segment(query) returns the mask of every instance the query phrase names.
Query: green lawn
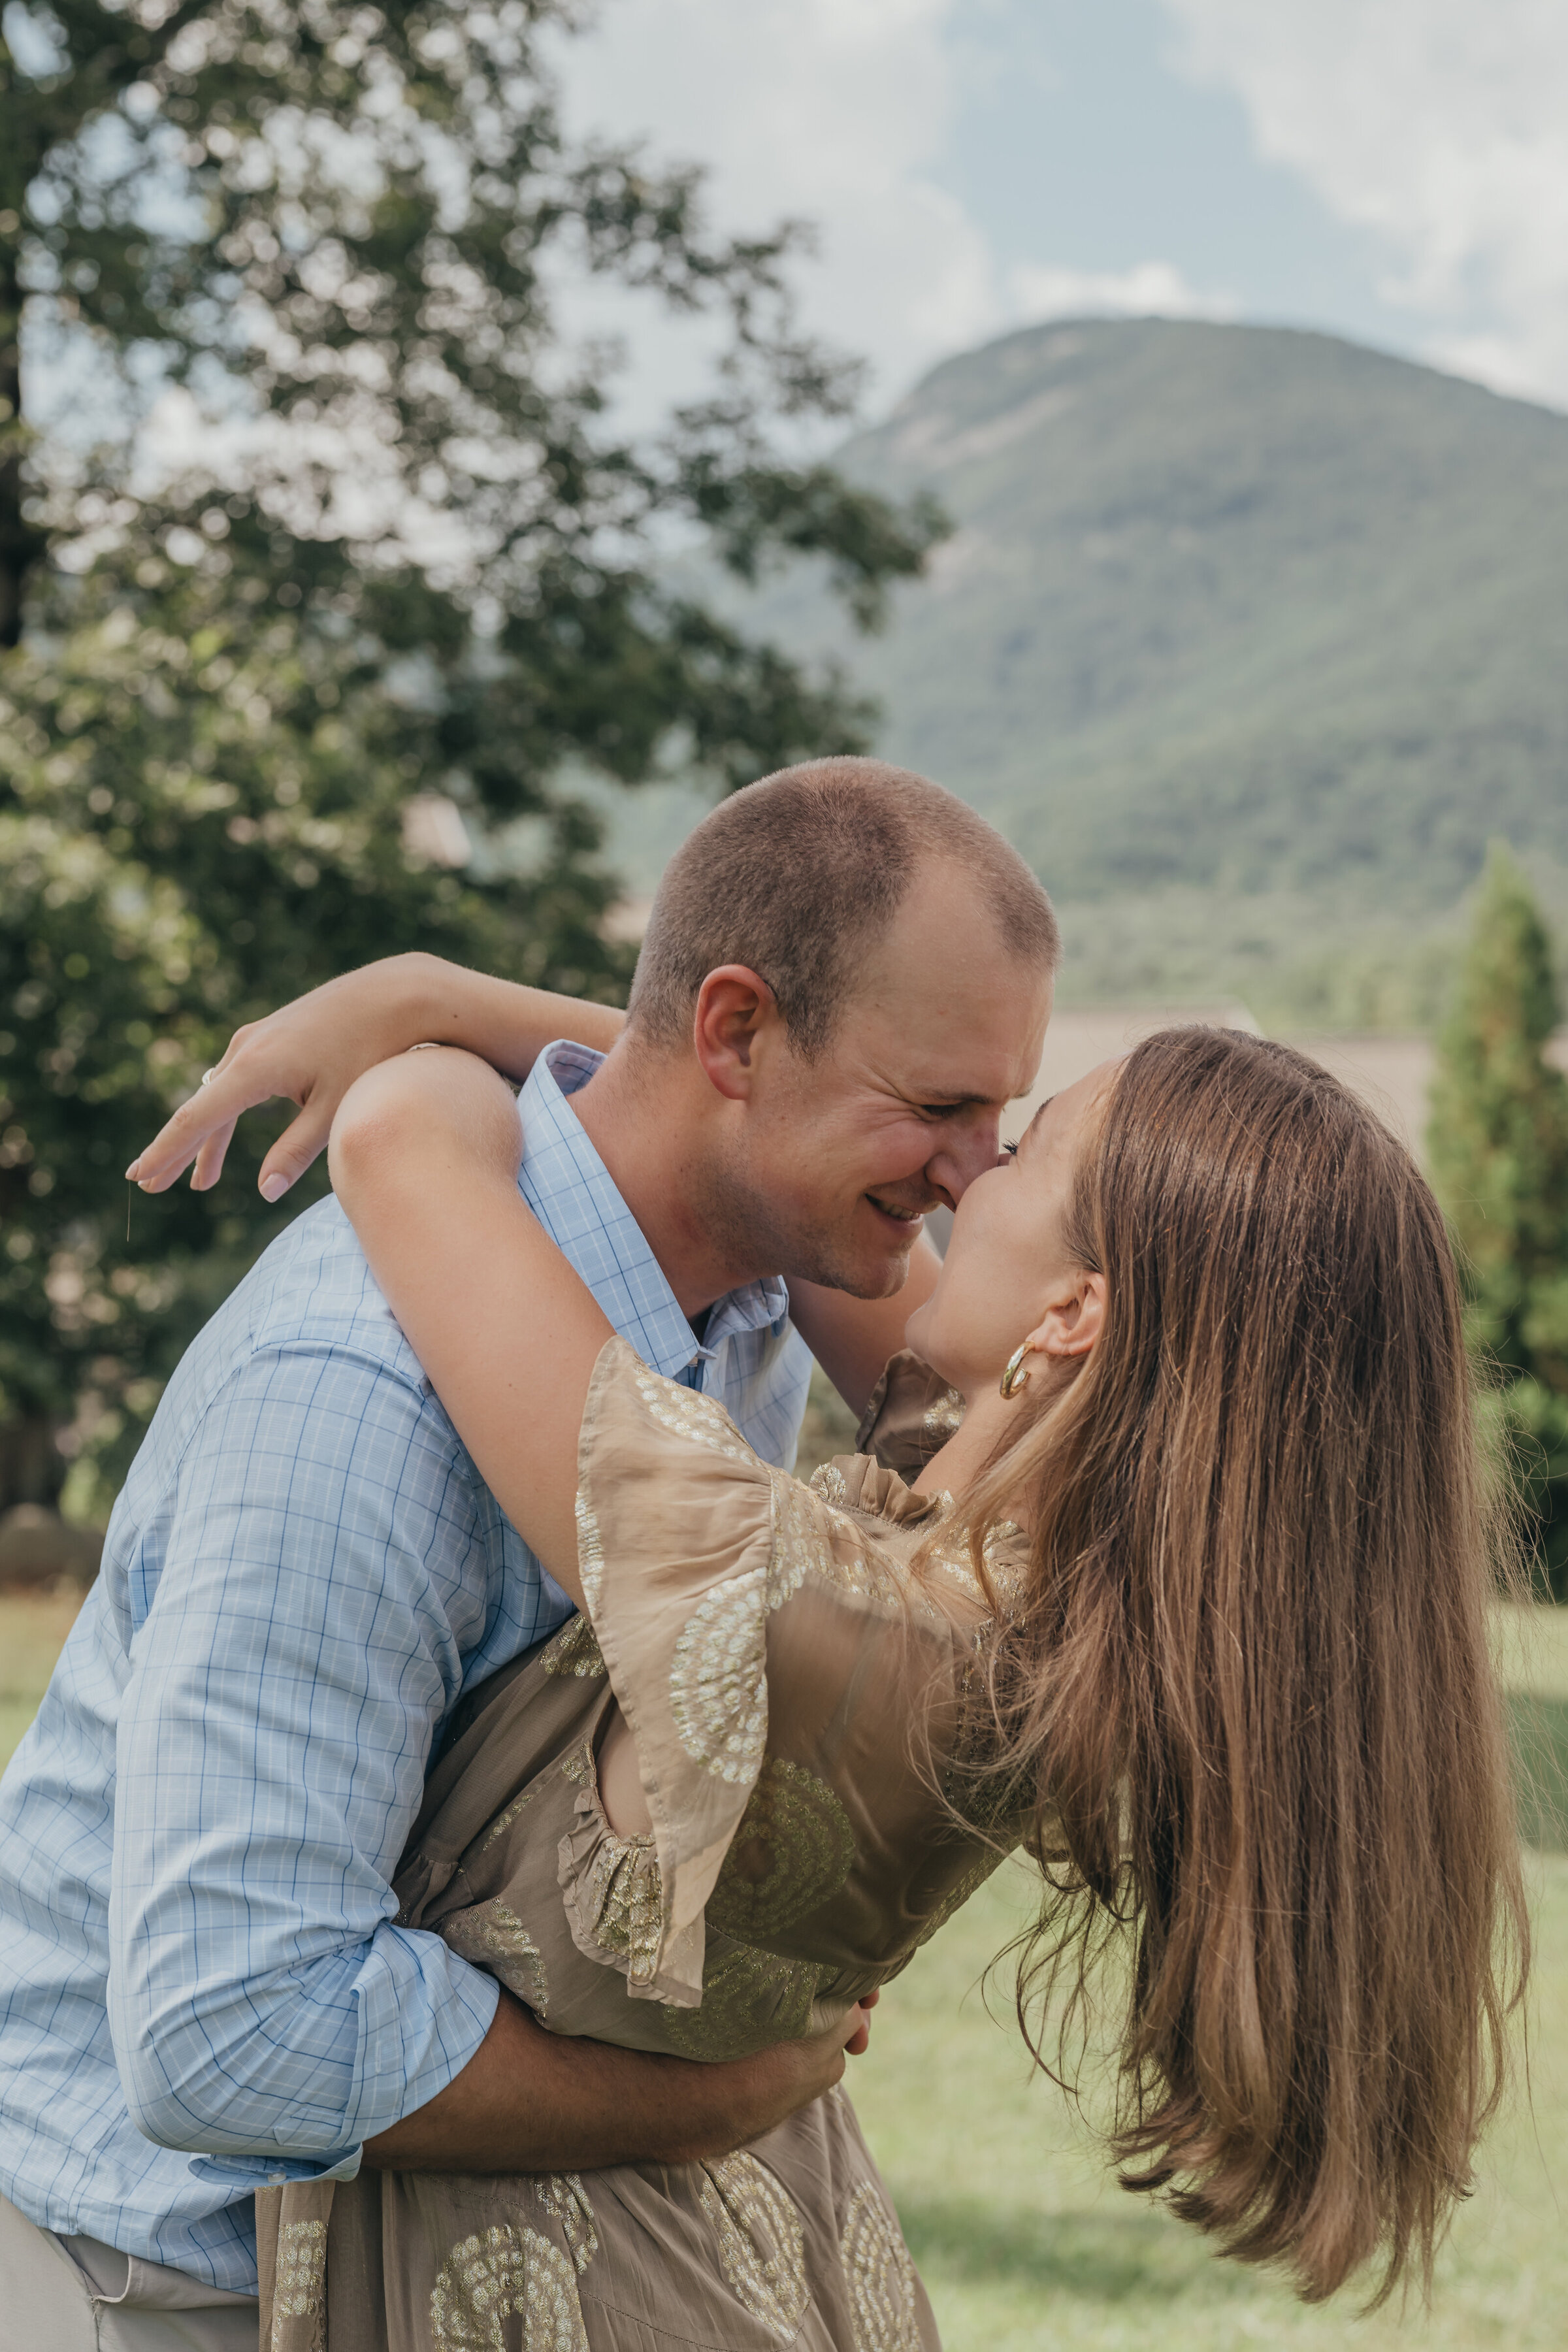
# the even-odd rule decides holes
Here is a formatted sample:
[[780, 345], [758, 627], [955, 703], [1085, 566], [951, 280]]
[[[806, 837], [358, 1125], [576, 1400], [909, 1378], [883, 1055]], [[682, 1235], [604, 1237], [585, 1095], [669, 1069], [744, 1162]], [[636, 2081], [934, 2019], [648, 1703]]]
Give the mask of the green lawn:
[[77, 1612], [79, 1599], [73, 1591], [57, 1595], [0, 1594], [0, 1769], [4, 1769], [35, 1715], [56, 1659]]
[[1424, 2347], [1424, 2352], [1560, 2351], [1568, 2338], [1568, 2237], [1555, 2184], [1568, 2179], [1568, 1609], [1500, 1612], [1496, 1645], [1526, 1776], [1522, 1812], [1532, 1838], [1557, 1850], [1530, 1855], [1537, 1956], [1528, 2018], [1530, 2090], [1516, 2096], [1482, 2149], [1478, 2192], [1462, 2210], [1442, 2261], [1432, 2308], [1358, 2320], [1350, 2297], [1310, 2310], [1258, 2272], [1217, 2261], [1197, 2233], [1116, 2186], [1086, 2126], [1047, 2079], [1029, 2077], [1011, 2015], [1006, 1968], [992, 1978], [989, 2015], [979, 1979], [1027, 1910], [1030, 1879], [1021, 1867], [1000, 1873], [882, 1999], [869, 2055], [851, 2067], [851, 2093], [892, 2189], [951, 2352], [1215, 2352], [1278, 2344], [1313, 2352], [1337, 2347]]
[[1544, 1850], [1568, 1853], [1568, 1609], [1514, 1609], [1498, 1614], [1496, 1654], [1506, 1685], [1516, 1755], [1521, 1768], [1521, 1829], [1527, 1843]]
[[995, 1974], [989, 2017], [977, 1979], [1024, 1912], [1029, 1886], [1022, 1869], [1001, 1873], [882, 1998], [869, 2055], [851, 2065], [851, 2090], [952, 2352], [1223, 2352], [1278, 2344], [1316, 2352], [1346, 2347], [1559, 2352], [1568, 2336], [1568, 2241], [1555, 2184], [1568, 2177], [1568, 1858], [1531, 1856], [1538, 1946], [1530, 2023], [1532, 2106], [1517, 2099], [1483, 2147], [1478, 2193], [1462, 2210], [1443, 2259], [1431, 2312], [1357, 2320], [1349, 2297], [1311, 2310], [1258, 2272], [1216, 2261], [1198, 2234], [1115, 2185], [1085, 2127], [1048, 2080], [1028, 2078], [1010, 2014], [1005, 1970]]
[[[1005, 1972], [997, 1972], [988, 2015], [978, 1980], [1025, 1912], [1028, 1878], [1012, 1867], [999, 1874], [887, 1994], [878, 2012], [871, 2053], [850, 2068], [854, 2100], [892, 2189], [952, 2352], [1225, 2352], [1277, 2344], [1315, 2352], [1342, 2347], [1559, 2352], [1568, 2335], [1568, 2238], [1554, 2183], [1568, 2179], [1568, 1853], [1531, 1854], [1537, 1948], [1529, 2023], [1531, 2089], [1515, 2098], [1483, 2149], [1479, 2191], [1458, 2216], [1430, 2312], [1357, 2320], [1349, 2299], [1310, 2311], [1258, 2273], [1216, 2261], [1195, 2233], [1116, 2188], [1085, 2126], [1048, 2081], [1029, 2078], [1009, 2013]], [[1526, 1799], [1531, 1822], [1558, 1848], [1568, 1846], [1559, 1790], [1568, 1783], [1568, 1612], [1539, 1611], [1500, 1620], [1499, 1659], [1512, 1691], [1516, 1727], [1546, 1783]], [[69, 1601], [0, 1599], [0, 1759], [25, 1729], [73, 1612]]]

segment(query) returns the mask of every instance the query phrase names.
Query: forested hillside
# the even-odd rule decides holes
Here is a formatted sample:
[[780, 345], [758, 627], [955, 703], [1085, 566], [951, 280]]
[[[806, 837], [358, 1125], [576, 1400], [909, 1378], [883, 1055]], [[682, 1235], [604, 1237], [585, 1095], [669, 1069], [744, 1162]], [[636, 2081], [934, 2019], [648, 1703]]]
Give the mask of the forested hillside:
[[[900, 590], [889, 634], [856, 655], [856, 671], [885, 701], [881, 748], [951, 783], [1000, 822], [1066, 899], [1176, 884], [1246, 891], [1334, 889], [1412, 914], [1447, 904], [1474, 877], [1490, 835], [1568, 860], [1568, 418], [1317, 333], [1151, 320], [1056, 325], [1017, 333], [938, 367], [887, 421], [844, 452], [846, 468], [879, 488], [935, 490], [956, 527], [928, 583]], [[804, 590], [772, 600], [772, 622], [799, 644], [830, 643], [829, 614]]]

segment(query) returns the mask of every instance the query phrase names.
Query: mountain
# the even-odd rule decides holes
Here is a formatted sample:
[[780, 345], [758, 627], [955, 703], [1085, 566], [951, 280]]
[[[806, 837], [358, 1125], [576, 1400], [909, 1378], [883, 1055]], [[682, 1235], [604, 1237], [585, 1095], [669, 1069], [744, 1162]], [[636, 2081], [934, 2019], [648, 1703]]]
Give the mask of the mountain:
[[[893, 493], [933, 490], [956, 527], [923, 582], [899, 592], [887, 634], [847, 656], [885, 708], [882, 751], [945, 782], [998, 823], [1068, 901], [1163, 892], [1293, 893], [1412, 915], [1449, 905], [1474, 876], [1491, 835], [1568, 865], [1568, 418], [1320, 333], [1145, 320], [1057, 324], [1016, 333], [938, 366], [881, 425], [850, 441], [838, 461], [853, 477]], [[796, 647], [845, 653], [843, 629], [818, 583], [803, 579], [766, 591], [751, 616]]]

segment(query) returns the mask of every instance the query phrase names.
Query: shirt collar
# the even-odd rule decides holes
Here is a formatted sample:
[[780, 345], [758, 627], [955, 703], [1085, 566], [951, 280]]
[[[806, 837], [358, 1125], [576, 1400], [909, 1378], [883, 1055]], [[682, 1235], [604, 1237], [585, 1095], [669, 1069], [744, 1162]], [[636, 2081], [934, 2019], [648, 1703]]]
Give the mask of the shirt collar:
[[535, 1215], [588, 1286], [609, 1319], [654, 1370], [671, 1377], [698, 1362], [711, 1361], [721, 1343], [740, 1333], [766, 1328], [781, 1335], [790, 1309], [787, 1286], [773, 1277], [742, 1286], [713, 1303], [700, 1344], [644, 1236], [568, 1099], [586, 1084], [605, 1056], [571, 1040], [557, 1040], [541, 1053], [519, 1099], [525, 1147], [519, 1185]]

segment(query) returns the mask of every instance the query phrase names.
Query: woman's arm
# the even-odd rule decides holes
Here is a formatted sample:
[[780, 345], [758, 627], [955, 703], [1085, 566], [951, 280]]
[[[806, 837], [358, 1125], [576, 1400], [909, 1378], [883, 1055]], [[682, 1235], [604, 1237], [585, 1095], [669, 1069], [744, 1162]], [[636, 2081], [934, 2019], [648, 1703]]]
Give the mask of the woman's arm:
[[[194, 1163], [192, 1187], [204, 1191], [217, 1183], [237, 1120], [247, 1110], [278, 1097], [294, 1100], [301, 1111], [267, 1153], [258, 1178], [264, 1197], [276, 1202], [303, 1175], [325, 1146], [338, 1109], [357, 1078], [416, 1044], [436, 1041], [458, 1045], [515, 1079], [524, 1078], [545, 1044], [563, 1034], [605, 1053], [620, 1036], [626, 1015], [611, 1008], [501, 981], [423, 953], [384, 959], [340, 977], [236, 1032], [214, 1076], [169, 1120], [126, 1173], [142, 1190], [161, 1193]], [[792, 1312], [806, 1341], [853, 1412], [861, 1412], [889, 1357], [903, 1345], [904, 1324], [934, 1286], [940, 1261], [924, 1239], [912, 1255], [909, 1282], [896, 1299], [863, 1302], [803, 1281], [791, 1283]]]
[[522, 1134], [510, 1088], [486, 1064], [465, 1053], [440, 1049], [384, 1062], [352, 1086], [331, 1129], [330, 1164], [334, 1189], [355, 1228], [374, 1273], [487, 1486], [552, 1576], [582, 1605], [574, 1517], [579, 1431], [593, 1368], [613, 1328], [587, 1288], [529, 1211], [516, 1188]]
[[173, 1117], [126, 1172], [144, 1191], [160, 1193], [195, 1161], [191, 1184], [199, 1191], [216, 1184], [236, 1122], [247, 1110], [278, 1097], [294, 1100], [301, 1112], [268, 1151], [258, 1186], [268, 1201], [280, 1199], [323, 1150], [335, 1112], [355, 1078], [417, 1042], [438, 1041], [461, 1046], [516, 1079], [524, 1078], [544, 1045], [563, 1034], [602, 1052], [610, 1049], [625, 1023], [619, 1011], [492, 978], [418, 952], [386, 959], [333, 980], [235, 1034], [213, 1076]]

